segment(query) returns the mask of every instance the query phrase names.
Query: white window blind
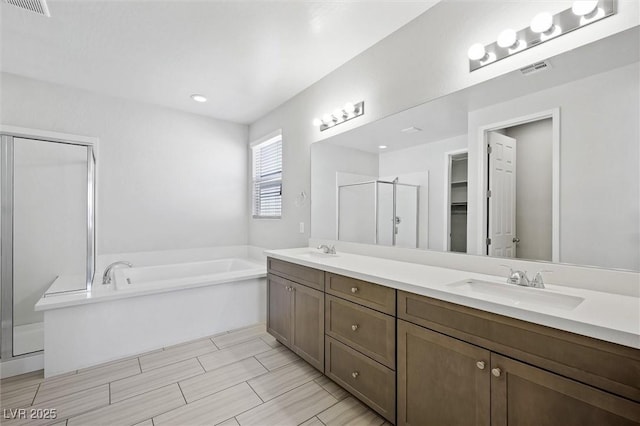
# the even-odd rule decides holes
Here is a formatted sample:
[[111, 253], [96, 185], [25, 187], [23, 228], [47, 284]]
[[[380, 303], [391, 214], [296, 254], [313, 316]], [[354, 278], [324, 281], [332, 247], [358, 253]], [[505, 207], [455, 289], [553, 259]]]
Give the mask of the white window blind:
[[279, 135], [252, 147], [253, 167], [253, 194], [252, 201], [254, 218], [277, 218], [281, 217], [282, 204], [282, 137]]

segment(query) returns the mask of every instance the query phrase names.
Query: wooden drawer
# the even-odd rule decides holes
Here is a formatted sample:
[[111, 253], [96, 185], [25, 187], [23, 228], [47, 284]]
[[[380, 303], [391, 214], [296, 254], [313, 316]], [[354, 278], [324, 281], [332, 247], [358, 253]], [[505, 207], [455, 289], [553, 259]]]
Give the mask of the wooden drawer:
[[268, 272], [299, 283], [303, 284], [321, 291], [324, 291], [324, 271], [319, 270], [272, 258], [267, 259]]
[[327, 295], [325, 299], [326, 313], [325, 333], [338, 340], [348, 345], [390, 368], [395, 370], [395, 318], [379, 312], [333, 296]]
[[396, 311], [396, 293], [395, 289], [327, 272], [325, 275], [325, 286], [326, 292], [363, 305], [390, 315], [395, 315]]
[[627, 347], [487, 312], [398, 290], [398, 318], [411, 322], [527, 363], [636, 401], [640, 401], [640, 350]]
[[392, 423], [395, 423], [395, 397], [396, 381], [395, 372], [338, 341], [326, 335], [325, 350], [325, 374]]

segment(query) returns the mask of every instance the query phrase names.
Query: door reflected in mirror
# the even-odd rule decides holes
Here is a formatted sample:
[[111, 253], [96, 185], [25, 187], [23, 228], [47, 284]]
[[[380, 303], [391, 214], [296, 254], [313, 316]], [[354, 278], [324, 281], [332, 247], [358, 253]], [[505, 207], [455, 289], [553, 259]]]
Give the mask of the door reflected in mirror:
[[547, 71], [526, 75], [517, 71], [418, 106], [311, 145], [312, 238], [331, 239], [372, 244], [556, 262], [640, 271], [640, 131], [637, 118], [640, 114], [640, 29], [634, 28], [547, 60], [552, 65]]

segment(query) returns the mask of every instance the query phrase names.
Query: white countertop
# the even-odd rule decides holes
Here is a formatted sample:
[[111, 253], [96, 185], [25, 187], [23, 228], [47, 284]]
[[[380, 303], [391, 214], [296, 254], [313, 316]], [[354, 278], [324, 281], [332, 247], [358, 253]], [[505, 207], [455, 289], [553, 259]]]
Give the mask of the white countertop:
[[470, 291], [463, 286], [452, 286], [452, 284], [471, 279], [504, 284], [507, 291], [515, 285], [506, 283], [506, 275], [502, 277], [360, 255], [341, 252], [332, 257], [322, 257], [308, 256], [314, 249], [306, 247], [302, 248], [264, 251], [266, 255], [278, 259], [418, 294], [506, 316], [635, 348], [640, 348], [640, 298], [558, 285], [546, 285], [545, 289], [516, 287], [524, 291], [543, 292], [585, 298], [579, 305], [571, 309], [548, 306], [543, 304], [527, 305], [516, 305], [502, 298]]

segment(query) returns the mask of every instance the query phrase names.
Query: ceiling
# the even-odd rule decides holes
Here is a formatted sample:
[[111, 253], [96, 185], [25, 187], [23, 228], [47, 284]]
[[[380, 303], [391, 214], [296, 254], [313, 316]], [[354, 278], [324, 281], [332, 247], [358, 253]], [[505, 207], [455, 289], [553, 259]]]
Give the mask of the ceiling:
[[[548, 59], [551, 69], [525, 76], [518, 70], [468, 88], [383, 118], [374, 122], [328, 138], [322, 142], [349, 147], [371, 153], [389, 152], [468, 134], [468, 112], [537, 92], [640, 61], [640, 27], [635, 27], [630, 29]], [[405, 133], [401, 131], [410, 127], [415, 127], [423, 130], [415, 133]], [[384, 150], [379, 149], [380, 144], [386, 146]]]
[[[195, 0], [168, 1], [150, 0], [123, 1], [119, 0], [48, 0], [51, 19], [2, 3], [0, 7], [1, 71], [101, 93], [160, 105], [240, 123], [251, 123], [295, 95], [427, 10], [438, 1], [376, 0], [343, 1]], [[194, 92], [208, 96], [208, 102], [200, 105], [189, 98]]]

